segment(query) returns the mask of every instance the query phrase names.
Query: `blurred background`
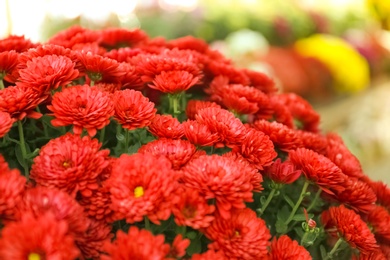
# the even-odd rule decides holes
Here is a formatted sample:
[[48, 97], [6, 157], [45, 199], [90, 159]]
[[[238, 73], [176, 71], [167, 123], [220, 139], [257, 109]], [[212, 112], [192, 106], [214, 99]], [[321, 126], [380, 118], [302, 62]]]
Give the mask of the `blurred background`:
[[322, 116], [322, 129], [326, 132], [332, 131], [340, 134], [352, 152], [359, 158], [366, 173], [376, 180], [383, 180], [390, 185], [390, 0], [384, 0], [127, 0], [0, 0], [0, 39], [12, 35], [22, 35], [36, 42], [44, 42], [59, 31], [74, 25], [79, 25], [92, 29], [97, 29], [110, 27], [140, 28], [146, 31], [151, 37], [162, 36], [169, 39], [190, 35], [204, 39], [214, 48], [219, 50], [235, 62], [236, 66], [249, 68], [267, 73], [275, 80], [280, 90], [284, 92], [295, 92], [307, 99]]

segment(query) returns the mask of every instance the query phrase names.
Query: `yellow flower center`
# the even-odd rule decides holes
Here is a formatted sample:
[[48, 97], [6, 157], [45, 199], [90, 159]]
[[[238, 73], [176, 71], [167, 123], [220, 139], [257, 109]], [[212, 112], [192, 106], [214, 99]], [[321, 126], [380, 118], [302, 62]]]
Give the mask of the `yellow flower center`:
[[137, 186], [134, 190], [134, 197], [137, 198], [142, 197], [144, 194], [144, 190], [142, 186]]
[[235, 236], [240, 236], [240, 235], [239, 231], [235, 231]]
[[28, 260], [41, 260], [41, 258], [39, 254], [35, 253], [30, 253], [28, 256]]
[[62, 165], [64, 165], [62, 166], [66, 168], [70, 167], [70, 163], [66, 161], [65, 162], [64, 161]]

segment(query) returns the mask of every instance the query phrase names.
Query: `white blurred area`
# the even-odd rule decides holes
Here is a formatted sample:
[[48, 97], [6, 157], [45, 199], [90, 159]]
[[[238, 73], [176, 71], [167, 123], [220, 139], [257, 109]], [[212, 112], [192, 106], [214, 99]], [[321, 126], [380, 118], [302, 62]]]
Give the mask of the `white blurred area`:
[[[92, 23], [96, 26], [104, 26], [114, 15], [119, 22], [118, 26], [125, 27], [139, 27], [140, 25], [135, 12], [145, 9], [157, 8], [168, 12], [173, 12], [177, 11], [190, 12], [194, 10], [203, 3], [219, 5], [228, 5], [233, 3], [243, 5], [256, 7], [269, 0], [165, 0], [0, 0], [0, 39], [10, 35], [22, 35], [36, 42], [42, 40], [42, 30], [44, 23], [52, 21], [55, 19], [80, 19], [80, 25], [88, 27]], [[347, 8], [360, 8], [364, 1], [360, 0], [287, 0], [308, 8], [341, 10]], [[52, 20], [47, 20], [49, 16]]]

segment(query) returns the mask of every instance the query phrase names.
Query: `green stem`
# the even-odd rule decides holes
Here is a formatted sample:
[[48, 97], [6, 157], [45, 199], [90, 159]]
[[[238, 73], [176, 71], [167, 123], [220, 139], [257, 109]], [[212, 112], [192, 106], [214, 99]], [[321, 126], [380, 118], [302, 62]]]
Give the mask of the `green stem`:
[[26, 145], [23, 131], [23, 127], [21, 122], [19, 119], [17, 122], [19, 135], [20, 145], [21, 150], [23, 159], [23, 165], [22, 165], [24, 169], [25, 175], [28, 179], [29, 171], [27, 161], [26, 162], [27, 154]]
[[[42, 120], [42, 124], [44, 135], [44, 137], [49, 138], [49, 136], [47, 128], [44, 122]], [[42, 114], [40, 109], [38, 105], [36, 108], [38, 113], [41, 113]]]
[[145, 218], [145, 229], [151, 231], [151, 225], [149, 220], [146, 216]]
[[0, 90], [3, 90], [5, 87], [3, 81], [3, 79], [0, 79]]
[[128, 151], [130, 140], [130, 130], [126, 129], [124, 129], [125, 133], [125, 153], [128, 153]]
[[103, 145], [104, 140], [105, 136], [105, 131], [106, 127], [105, 127], [101, 129], [100, 133], [99, 142]]
[[314, 198], [307, 209], [307, 213], [308, 212], [314, 207], [318, 200], [322, 191], [321, 189], [318, 189]]
[[261, 209], [258, 210], [258, 216], [260, 217], [262, 215], [269, 204], [274, 196], [276, 191], [278, 190], [274, 188], [273, 188], [267, 198], [265, 202], [262, 206]]
[[341, 238], [340, 237], [332, 249], [328, 254], [324, 260], [333, 259], [333, 255], [337, 250], [341, 244], [342, 244], [344, 240]]
[[290, 214], [288, 219], [285, 221], [285, 225], [288, 225], [292, 220], [302, 201], [305, 196], [306, 191], [309, 185], [309, 182], [307, 181], [305, 181], [304, 185], [303, 185], [301, 193], [298, 200], [295, 205]]
[[95, 82], [96, 81], [92, 80], [91, 79], [90, 84], [91, 87], [94, 86]]
[[181, 112], [181, 105], [182, 101], [181, 98], [183, 93], [179, 93], [175, 94], [168, 94], [169, 104], [170, 107], [169, 108], [174, 117], [178, 118], [177, 117]]

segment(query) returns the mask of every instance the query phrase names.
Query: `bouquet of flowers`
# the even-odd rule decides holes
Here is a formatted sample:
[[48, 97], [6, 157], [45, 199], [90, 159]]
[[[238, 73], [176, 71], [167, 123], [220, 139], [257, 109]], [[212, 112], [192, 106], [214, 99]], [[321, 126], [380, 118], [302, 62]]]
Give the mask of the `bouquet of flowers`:
[[143, 31], [112, 28], [94, 31], [76, 26], [59, 33], [45, 43], [34, 43], [22, 36], [10, 36], [0, 42], [0, 259], [218, 259], [390, 259], [390, 188], [380, 181], [373, 181], [364, 173], [357, 158], [348, 150], [340, 136], [334, 133], [322, 133], [319, 127], [320, 118], [307, 101], [295, 94], [279, 93], [272, 80], [264, 74], [246, 69], [238, 69], [231, 62], [201, 40], [189, 36], [177, 39], [151, 38]]

